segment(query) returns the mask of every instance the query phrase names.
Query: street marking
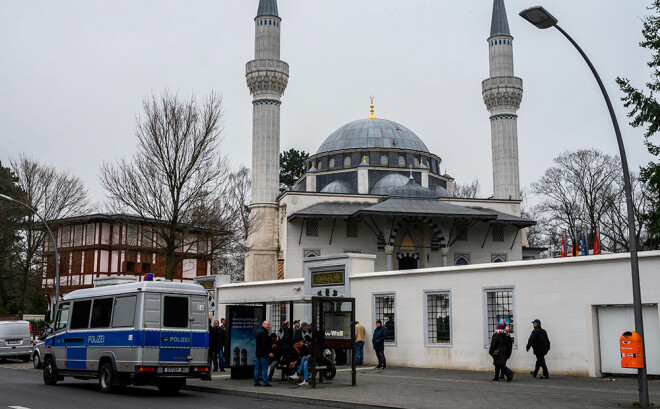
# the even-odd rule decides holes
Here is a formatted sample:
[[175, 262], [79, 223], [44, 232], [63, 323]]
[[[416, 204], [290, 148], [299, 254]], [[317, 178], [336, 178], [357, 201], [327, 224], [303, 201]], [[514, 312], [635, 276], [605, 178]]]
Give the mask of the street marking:
[[29, 409], [31, 408], [27, 408], [22, 406], [8, 406], [8, 408], [13, 409]]

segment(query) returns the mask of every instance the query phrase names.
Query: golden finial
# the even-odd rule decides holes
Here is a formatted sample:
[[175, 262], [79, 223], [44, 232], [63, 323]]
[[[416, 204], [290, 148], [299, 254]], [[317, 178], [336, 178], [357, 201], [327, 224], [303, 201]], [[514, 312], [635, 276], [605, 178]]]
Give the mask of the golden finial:
[[377, 119], [377, 116], [375, 116], [374, 111], [374, 102], [373, 104], [374, 97], [372, 96], [370, 97], [371, 101], [370, 110], [370, 114], [368, 117], [368, 119]]

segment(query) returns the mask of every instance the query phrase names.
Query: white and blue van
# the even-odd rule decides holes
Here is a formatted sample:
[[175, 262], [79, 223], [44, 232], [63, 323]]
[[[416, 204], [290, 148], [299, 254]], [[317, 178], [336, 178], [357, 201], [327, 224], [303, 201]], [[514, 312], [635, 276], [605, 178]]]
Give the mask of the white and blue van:
[[67, 376], [83, 379], [98, 379], [101, 392], [111, 392], [116, 386], [131, 385], [156, 385], [162, 393], [177, 393], [186, 383], [187, 378], [209, 378], [208, 349], [209, 339], [208, 330], [207, 293], [201, 285], [180, 283], [147, 281], [138, 283], [123, 284], [73, 291], [62, 298], [52, 326], [52, 332], [46, 339], [43, 360], [43, 379], [46, 384], [53, 385]]

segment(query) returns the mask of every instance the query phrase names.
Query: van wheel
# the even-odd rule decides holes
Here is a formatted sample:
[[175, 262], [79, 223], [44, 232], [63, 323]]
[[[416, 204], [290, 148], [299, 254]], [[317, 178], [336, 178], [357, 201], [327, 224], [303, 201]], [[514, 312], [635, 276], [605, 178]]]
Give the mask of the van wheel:
[[186, 379], [162, 379], [157, 382], [157, 386], [159, 390], [162, 394], [171, 395], [177, 394], [186, 384]]
[[58, 377], [57, 370], [53, 361], [52, 358], [46, 358], [46, 359], [43, 365], [43, 380], [46, 385], [54, 385], [58, 382], [59, 378]]
[[39, 353], [34, 353], [32, 359], [33, 361], [33, 365], [35, 369], [39, 369], [43, 366], [42, 365]]
[[101, 392], [106, 393], [111, 393], [114, 389], [114, 384], [115, 376], [114, 369], [111, 363], [105, 363], [99, 371], [98, 380], [99, 378], [99, 388]]

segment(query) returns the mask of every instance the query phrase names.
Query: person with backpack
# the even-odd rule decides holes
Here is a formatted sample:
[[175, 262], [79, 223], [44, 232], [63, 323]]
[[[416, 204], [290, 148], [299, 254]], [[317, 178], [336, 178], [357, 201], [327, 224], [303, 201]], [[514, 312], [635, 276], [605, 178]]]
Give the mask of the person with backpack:
[[499, 323], [496, 330], [491, 339], [489, 354], [493, 359], [493, 364], [495, 367], [495, 375], [492, 381], [499, 381], [500, 373], [504, 372], [508, 383], [512, 380], [515, 373], [507, 368], [506, 367], [506, 361], [511, 357], [513, 343], [511, 338], [505, 329], [507, 324]]
[[550, 342], [546, 331], [541, 326], [541, 322], [538, 318], [532, 321], [534, 327], [532, 333], [531, 333], [526, 347], [526, 351], [529, 351], [531, 347], [536, 358], [535, 369], [529, 373], [536, 379], [539, 369], [543, 368], [543, 374], [540, 379], [549, 379], [549, 373], [545, 361], [545, 356], [550, 350]]

